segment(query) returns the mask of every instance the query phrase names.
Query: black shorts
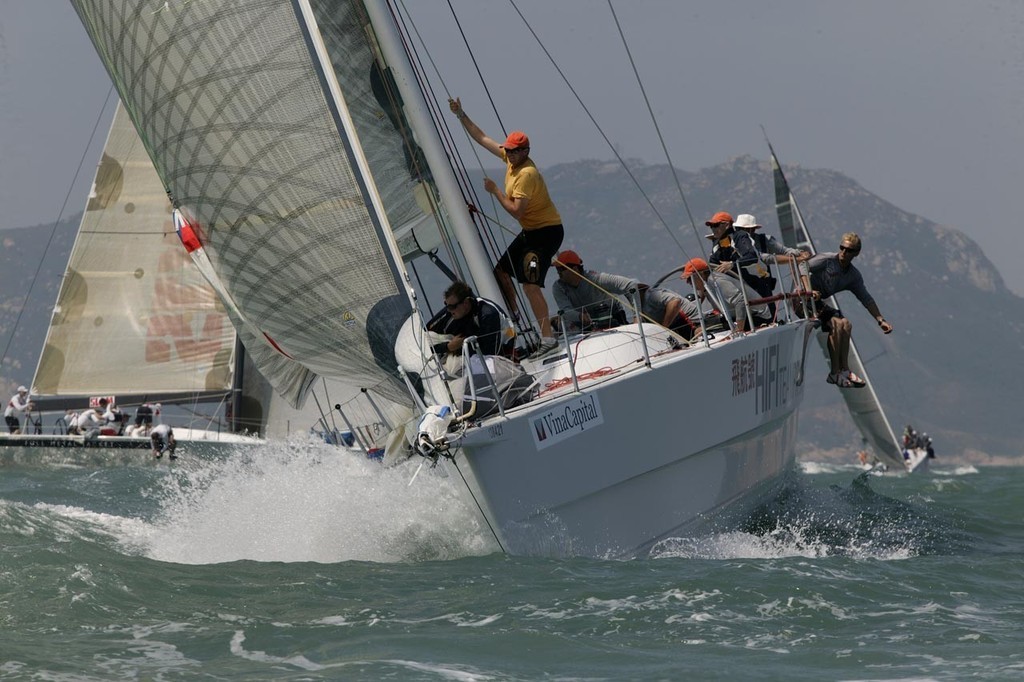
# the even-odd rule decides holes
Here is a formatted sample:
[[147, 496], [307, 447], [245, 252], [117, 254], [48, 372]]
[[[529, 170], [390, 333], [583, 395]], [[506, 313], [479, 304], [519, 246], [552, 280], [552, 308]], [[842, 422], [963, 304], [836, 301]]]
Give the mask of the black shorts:
[[20, 428], [20, 422], [18, 418], [13, 416], [8, 416], [4, 418], [11, 434]]
[[819, 308], [818, 319], [821, 325], [821, 330], [831, 333], [831, 320], [836, 317], [840, 318], [844, 317], [841, 312], [824, 303], [820, 303]]
[[512, 242], [499, 260], [497, 268], [515, 277], [520, 284], [536, 284], [543, 289], [547, 272], [553, 259], [557, 254], [564, 238], [564, 229], [562, 225], [555, 225], [521, 232]]

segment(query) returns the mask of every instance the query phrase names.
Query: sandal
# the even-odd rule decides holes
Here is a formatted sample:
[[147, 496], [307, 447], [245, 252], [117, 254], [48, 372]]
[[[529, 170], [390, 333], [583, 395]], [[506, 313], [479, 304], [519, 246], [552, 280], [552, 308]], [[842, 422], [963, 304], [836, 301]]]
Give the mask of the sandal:
[[850, 370], [846, 370], [843, 374], [847, 381], [849, 387], [860, 388], [866, 386], [866, 381], [855, 374]]
[[827, 378], [827, 383], [834, 384], [841, 388], [849, 388], [853, 386], [845, 371], [838, 374], [834, 374], [830, 373]]

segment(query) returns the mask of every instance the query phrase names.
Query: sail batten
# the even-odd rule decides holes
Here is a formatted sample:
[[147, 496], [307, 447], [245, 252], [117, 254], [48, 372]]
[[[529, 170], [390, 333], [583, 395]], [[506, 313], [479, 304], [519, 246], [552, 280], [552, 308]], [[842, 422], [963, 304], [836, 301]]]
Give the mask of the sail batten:
[[[901, 446], [894, 433], [871, 383], [860, 389], [840, 391], [852, 419], [865, 442], [887, 465], [903, 469], [905, 465]], [[813, 254], [817, 252], [796, 200], [791, 191], [774, 150], [769, 143], [775, 188], [777, 215], [784, 244], [788, 247], [806, 250]], [[868, 373], [851, 337], [849, 352], [850, 368], [861, 377], [868, 378]], [[824, 353], [828, 357], [827, 336], [819, 334], [819, 342]], [[827, 301], [835, 310], [842, 310], [834, 296]]]

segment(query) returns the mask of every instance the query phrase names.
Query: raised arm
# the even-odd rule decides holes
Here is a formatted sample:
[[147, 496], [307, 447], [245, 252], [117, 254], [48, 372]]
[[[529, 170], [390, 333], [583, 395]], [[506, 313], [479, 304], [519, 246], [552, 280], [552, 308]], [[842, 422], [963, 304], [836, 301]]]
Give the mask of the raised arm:
[[485, 134], [468, 116], [462, 108], [460, 98], [449, 99], [449, 105], [450, 109], [460, 121], [472, 139], [500, 159], [504, 160], [500, 144]]

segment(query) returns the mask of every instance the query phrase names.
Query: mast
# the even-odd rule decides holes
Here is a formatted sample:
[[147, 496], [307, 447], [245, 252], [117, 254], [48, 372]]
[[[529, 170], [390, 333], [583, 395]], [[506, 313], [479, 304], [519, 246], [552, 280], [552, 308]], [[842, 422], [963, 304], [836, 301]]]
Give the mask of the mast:
[[455, 234], [464, 253], [474, 282], [477, 294], [494, 301], [504, 300], [493, 273], [492, 266], [474, 224], [469, 215], [455, 176], [429, 113], [429, 108], [419, 87], [386, 0], [366, 0], [364, 4], [386, 62], [391, 69], [404, 104], [404, 111], [428, 162], [442, 200], [448, 210]]

